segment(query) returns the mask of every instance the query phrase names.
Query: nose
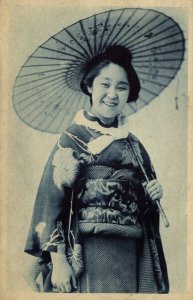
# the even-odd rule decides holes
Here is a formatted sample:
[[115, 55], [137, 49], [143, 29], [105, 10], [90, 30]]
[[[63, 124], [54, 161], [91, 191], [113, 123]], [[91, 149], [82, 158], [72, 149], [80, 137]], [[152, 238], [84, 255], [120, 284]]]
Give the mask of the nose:
[[116, 99], [117, 97], [116, 89], [114, 87], [110, 87], [108, 91], [108, 97], [112, 99]]

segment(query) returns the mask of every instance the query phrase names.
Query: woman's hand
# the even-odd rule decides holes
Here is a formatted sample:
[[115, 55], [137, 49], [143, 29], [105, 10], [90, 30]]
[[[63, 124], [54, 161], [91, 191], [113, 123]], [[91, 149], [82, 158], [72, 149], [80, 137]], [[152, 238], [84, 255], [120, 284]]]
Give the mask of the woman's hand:
[[144, 185], [145, 188], [148, 194], [152, 201], [155, 201], [161, 199], [163, 195], [163, 192], [161, 184], [159, 183], [157, 179], [155, 179], [145, 184]]
[[77, 289], [76, 279], [71, 267], [70, 266], [64, 254], [56, 253], [51, 253], [52, 260], [53, 266], [52, 276], [51, 279], [53, 286], [56, 291], [56, 288], [58, 292], [67, 292], [67, 293], [71, 292], [73, 288], [76, 289]]

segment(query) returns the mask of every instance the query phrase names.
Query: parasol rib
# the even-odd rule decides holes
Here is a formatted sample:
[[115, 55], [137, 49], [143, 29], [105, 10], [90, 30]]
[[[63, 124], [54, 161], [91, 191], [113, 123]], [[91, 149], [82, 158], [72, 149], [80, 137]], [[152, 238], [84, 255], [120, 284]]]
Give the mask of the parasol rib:
[[168, 84], [162, 84], [162, 83], [151, 80], [147, 79], [149, 80], [141, 78], [140, 77], [140, 81], [143, 81], [145, 84], [145, 82], [150, 83], [164, 87], [168, 86], [166, 85]]
[[[36, 67], [47, 67], [49, 65], [42, 64], [37, 64], [35, 65], [24, 65], [22, 68]], [[50, 67], [51, 66], [59, 66], [63, 65], [60, 63], [58, 64], [49, 64]]]
[[106, 46], [111, 35], [115, 29], [117, 24], [118, 24], [118, 23], [124, 12], [124, 10], [122, 10], [120, 15], [118, 17], [111, 30], [108, 36], [107, 35], [107, 39], [105, 40], [102, 48], [101, 51], [104, 51], [104, 47]]
[[134, 108], [132, 103], [129, 103], [129, 106], [134, 113], [136, 112], [136, 105]]
[[137, 101], [140, 100], [146, 105], [150, 104], [142, 98], [141, 97], [140, 95]]
[[[142, 27], [141, 27], [129, 36], [129, 39], [137, 33], [143, 30], [144, 30], [144, 26]], [[148, 20], [150, 21], [146, 23], [145, 26], [149, 25], [150, 24], [161, 16], [157, 15], [153, 18], [154, 19]], [[125, 35], [123, 35], [122, 37], [123, 39]], [[117, 44], [117, 41], [116, 42]]]
[[[54, 89], [52, 89], [51, 93], [49, 90], [49, 92], [44, 94], [42, 98], [44, 104], [45, 102], [46, 101], [51, 98], [53, 98], [53, 97], [55, 94], [51, 94], [54, 92], [55, 93], [55, 91], [57, 92], [59, 90], [60, 86], [63, 86], [61, 84], [57, 85]], [[32, 101], [31, 102], [27, 101], [26, 102], [27, 105], [22, 107], [24, 108], [20, 110], [22, 111], [26, 109], [27, 108], [28, 108], [35, 103], [38, 102], [39, 98], [39, 97], [38, 93], [37, 96], [38, 98], [36, 99], [32, 99]], [[46, 97], [49, 93], [50, 97], [46, 98]], [[17, 105], [19, 105], [22, 103], [17, 103]], [[65, 88], [64, 85], [63, 87]]]
[[[53, 99], [53, 95], [52, 95], [46, 99], [46, 101], [44, 99], [44, 102], [42, 102], [39, 104], [32, 110], [25, 115], [23, 115], [24, 120], [25, 119], [27, 118], [37, 110], [39, 110], [43, 105], [44, 107], [46, 102], [48, 102], [49, 102], [50, 99]], [[60, 98], [64, 91], [64, 87], [62, 86], [63, 87], [57, 90], [55, 96], [56, 94], [57, 98]], [[39, 111], [40, 114], [43, 111]], [[34, 101], [33, 104], [35, 103]], [[43, 109], [44, 111], [44, 108]]]
[[[174, 25], [169, 26], [171, 27], [166, 28], [161, 31], [157, 32], [153, 34], [153, 38], [155, 38], [156, 36], [160, 36], [159, 35], [168, 31], [171, 29], [176, 28], [176, 26]], [[125, 43], [125, 47], [126, 46], [130, 45], [130, 41], [128, 41], [128, 43]], [[156, 30], [154, 29], [156, 28], [152, 29], [152, 30]], [[126, 40], [124, 41], [126, 42]]]
[[[42, 111], [34, 117], [31, 121], [32, 122], [36, 121], [38, 117], [39, 117], [43, 114], [44, 114], [45, 109], [42, 109], [44, 110], [40, 110]], [[49, 115], [47, 113], [46, 115], [42, 121], [41, 124], [43, 124]], [[61, 105], [64, 100], [63, 99], [60, 103], [60, 105]], [[49, 104], [47, 108], [51, 107], [49, 106], [52, 105], [52, 102], [50, 105]], [[70, 93], [71, 92], [67, 93], [70, 94]], [[69, 102], [69, 101], [70, 100], [66, 101]], [[62, 96], [62, 93], [61, 94]]]
[[[60, 106], [60, 109], [57, 113], [51, 120], [51, 122], [49, 122], [49, 123], [45, 129], [47, 129], [53, 122], [57, 117], [60, 112], [61, 111], [62, 111], [64, 106], [66, 106], [66, 101], [61, 108]], [[39, 125], [43, 124], [47, 118], [48, 117], [50, 116], [48, 114], [44, 119], [44, 121], [40, 124]], [[68, 97], [70, 98], [70, 93], [71, 95], [72, 93], [72, 91], [69, 91], [68, 95], [69, 95]], [[75, 105], [77, 105], [76, 102], [75, 103], [74, 101]], [[67, 106], [66, 109], [67, 110], [68, 110]]]
[[152, 76], [156, 75], [156, 77], [166, 78], [171, 80], [172, 79], [174, 78], [172, 76], [162, 75], [158, 74], [160, 73], [153, 74], [155, 73], [149, 73], [142, 71], [138, 71], [138, 74], [149, 75], [147, 76]]
[[86, 50], [81, 44], [82, 43], [79, 43], [75, 37], [70, 33], [72, 32], [68, 32], [70, 31], [66, 28], [65, 30], [69, 35], [77, 44], [85, 53], [88, 60], [90, 57], [90, 56], [88, 52]]
[[100, 41], [98, 48], [98, 52], [99, 54], [101, 52], [101, 48], [104, 36], [106, 27], [107, 26], [111, 11], [109, 11], [107, 15], [107, 16], [104, 27], [103, 28], [103, 29]]
[[25, 89], [25, 90], [15, 94], [14, 92], [14, 96], [16, 96], [24, 94], [27, 92], [28, 92], [37, 88], [45, 85], [49, 83], [54, 82], [57, 80], [62, 79], [63, 81], [63, 77], [61, 77], [61, 74], [60, 76], [56, 78], [45, 82], [38, 85], [32, 87], [28, 89]]
[[144, 87], [141, 87], [141, 90], [144, 90], [149, 93], [155, 96], [156, 98], [158, 95], [159, 94], [152, 92], [154, 91], [151, 91]]
[[[155, 54], [157, 58], [158, 57], [162, 55], [173, 53], [178, 53], [178, 52], [182, 53], [184, 51], [181, 49], [177, 49], [169, 51], [168, 51], [157, 53]], [[134, 55], [133, 59], [139, 58], [148, 57], [150, 56], [148, 53], [147, 55], [135, 56]], [[145, 51], [151, 51], [149, 49]], [[167, 62], [167, 59], [166, 60]]]
[[80, 21], [80, 26], [83, 34], [87, 43], [87, 45], [89, 49], [91, 56], [91, 58], [94, 54], [92, 50], [92, 48], [90, 44], [89, 40], [86, 34], [82, 21]]
[[57, 60], [61, 61], [74, 62], [74, 60], [70, 58], [63, 58], [53, 57], [49, 58], [51, 57], [37, 56], [34, 55], [30, 57], [33, 59], [36, 58], [40, 59], [38, 58], [42, 59]]
[[[158, 42], [157, 40], [151, 41], [147, 42], [149, 43], [144, 44], [143, 43], [147, 41], [145, 39], [144, 41], [134, 44], [133, 45], [129, 43], [129, 47], [133, 54], [133, 50], [134, 50], [138, 49], [136, 50], [143, 48], [147, 46], [152, 46], [152, 45], [157, 43]], [[160, 39], [159, 38], [159, 42], [169, 39], [170, 40], [175, 36], [179, 35], [180, 34], [182, 36], [181, 32], [176, 32], [176, 33], [166, 36]], [[179, 41], [183, 42], [185, 40], [183, 39]], [[139, 46], [139, 44], [143, 44], [144, 45]], [[136, 48], [133, 46], [137, 46]], [[173, 44], [173, 42], [170, 43]], [[160, 46], [161, 48], [162, 46], [162, 45]], [[162, 44], [164, 45], [166, 44]]]
[[[178, 67], [169, 67], [165, 66], [159, 67], [159, 65], [157, 66], [154, 64], [152, 67], [155, 69], [161, 69], [166, 70], [164, 69], [169, 70], [178, 70]], [[139, 66], [135, 66], [135, 69], [138, 70], [140, 70], [136, 72], [138, 73], [141, 69], [142, 68], [147, 68], [147, 65], [140, 65], [140, 68]]]
[[133, 59], [133, 65], [135, 65], [137, 63], [144, 63], [145, 62], [150, 63], [163, 62], [176, 61], [174, 62], [178, 61], [182, 62], [182, 58], [166, 59], [168, 60], [164, 59], [160, 59], [156, 61], [152, 60], [136, 60], [136, 62], [134, 57]]
[[[153, 31], [161, 26], [165, 23], [169, 21], [169, 19], [164, 19], [164, 20], [155, 26], [154, 26], [146, 31], [146, 32], [143, 33], [132, 40], [129, 40], [129, 43], [131, 43], [136, 40], [139, 40], [139, 38], [143, 37]], [[167, 30], [170, 29], [176, 25], [172, 25], [169, 29], [168, 27]], [[154, 37], [159, 34], [160, 33], [156, 33], [154, 36]], [[127, 39], [123, 42], [125, 43], [128, 39]], [[145, 40], [146, 42], [146, 37]]]
[[[59, 117], [57, 116], [62, 112], [65, 105], [65, 104], [60, 108], [60, 112], [59, 110], [57, 115], [55, 115], [55, 116], [47, 126], [46, 129], [48, 129], [52, 124], [55, 119]], [[61, 122], [60, 120], [58, 127], [56, 129], [57, 131], [59, 127], [60, 128], [63, 122], [64, 122], [64, 118], [61, 118]], [[72, 112], [69, 112], [68, 115], [69, 116], [65, 118], [65, 122], [67, 122], [67, 118], [72, 118]], [[76, 106], [78, 102], [78, 99], [77, 102], [74, 102], [75, 107]]]
[[94, 34], [93, 32], [94, 36], [94, 54], [95, 56], [97, 52], [96, 47], [96, 36], [97, 32], [96, 25], [96, 14], [94, 17]]
[[[175, 45], [179, 43], [182, 43], [183, 41], [184, 40], [180, 40], [173, 42], [164, 44], [164, 45], [159, 46], [155, 47], [153, 47], [153, 51], [155, 51], [156, 49], [160, 50], [158, 49], [163, 48], [171, 45]], [[150, 49], [146, 49], [141, 51], [132, 51], [132, 55], [133, 53], [134, 55], [140, 53], [146, 52], [151, 50], [152, 51], [151, 47]], [[177, 49], [182, 51], [184, 50], [182, 49]], [[161, 53], [155, 53], [158, 54], [163, 54]], [[146, 46], [147, 48], [147, 45]]]
[[125, 35], [129, 33], [129, 31], [130, 33], [132, 29], [135, 28], [136, 25], [144, 19], [149, 12], [150, 11], [146, 11], [143, 16], [136, 21], [136, 23], [135, 23], [131, 26], [130, 26], [126, 32], [120, 37], [119, 37], [118, 41], [116, 38], [117, 38], [117, 36], [113, 38], [116, 40], [115, 42], [117, 44], [121, 43], [120, 44], [124, 43], [125, 42], [120, 40], [125, 37]]
[[[162, 31], [155, 33], [154, 33], [152, 37], [154, 38], [159, 35], [166, 32], [167, 31], [168, 31], [173, 28], [175, 28], [175, 25], [173, 25], [169, 27], [162, 30]], [[132, 41], [128, 40], [128, 38], [124, 40], [124, 44], [126, 47], [130, 46], [130, 42]], [[145, 40], [148, 38], [145, 38], [145, 33], [144, 36]], [[155, 27], [154, 29], [151, 29], [155, 31]]]
[[35, 82], [39, 82], [39, 81], [54, 77], [58, 75], [66, 74], [63, 72], [65, 71], [62, 72], [48, 76], [45, 76], [34, 80], [30, 81], [17, 85], [16, 84], [14, 88], [19, 88], [19, 87], [27, 85]]
[[[17, 76], [17, 78], [28, 77], [28, 76], [39, 75], [45, 73], [53, 72], [61, 70], [65, 70], [67, 68], [62, 68], [64, 67], [55, 69], [47, 70], [43, 70], [38, 72], [26, 74], [24, 75], [20, 75], [21, 73]], [[46, 67], [48, 67], [47, 65]]]
[[[28, 105], [32, 104], [38, 101], [39, 99], [39, 92], [36, 93], [32, 95], [35, 96], [37, 95], [38, 97], [36, 100], [32, 99], [32, 102], [28, 102], [25, 100], [27, 100], [32, 96], [26, 97], [28, 98], [23, 99], [15, 104], [18, 105], [19, 105], [25, 101], [26, 101]], [[60, 82], [59, 85], [55, 85], [57, 86], [53, 89], [52, 90], [51, 92], [55, 91], [61, 84]], [[50, 92], [49, 90], [47, 94], [46, 92], [43, 96], [46, 100], [45, 95], [46, 97], [49, 92], [50, 94]], [[63, 85], [65, 89], [65, 84], [63, 84]], [[46, 90], [48, 89], [43, 89]]]
[[40, 46], [40, 48], [46, 50], [51, 51], [55, 53], [57, 53], [68, 56], [71, 56], [76, 59], [71, 61], [74, 61], [76, 63], [78, 62], [76, 61], [84, 62], [84, 60], [79, 56], [77, 56], [71, 53], [67, 53], [54, 49], [42, 46]]
[[[50, 91], [48, 91], [48, 88], [44, 88], [45, 89], [40, 90], [42, 91], [37, 91], [37, 92], [21, 100], [14, 104], [16, 104], [17, 105], [22, 103], [28, 99], [32, 97], [38, 95], [36, 94], [41, 94], [42, 92], [46, 90], [46, 92], [47, 90], [49, 94]], [[49, 88], [54, 86], [52, 84]], [[54, 84], [56, 86], [59, 84]], [[60, 85], [60, 82], [59, 83]]]
[[86, 59], [89, 57], [80, 51], [65, 43], [59, 39], [54, 36], [52, 36], [52, 39], [60, 43], [65, 46], [81, 55], [82, 58], [82, 56], [85, 57]]

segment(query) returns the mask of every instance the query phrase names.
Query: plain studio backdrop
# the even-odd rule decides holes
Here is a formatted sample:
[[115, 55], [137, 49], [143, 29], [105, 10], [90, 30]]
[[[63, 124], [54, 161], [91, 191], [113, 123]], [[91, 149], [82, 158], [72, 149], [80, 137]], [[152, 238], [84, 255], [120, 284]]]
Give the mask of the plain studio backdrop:
[[[19, 5], [13, 7], [10, 16], [10, 45], [9, 49], [10, 97], [8, 118], [8, 161], [9, 165], [8, 174], [9, 189], [8, 194], [8, 243], [7, 247], [8, 261], [8, 274], [9, 290], [20, 291], [27, 291], [28, 289], [23, 280], [22, 275], [23, 270], [33, 257], [23, 252], [31, 218], [35, 197], [44, 167], [50, 153], [59, 136], [38, 131], [26, 126], [16, 115], [12, 106], [11, 93], [15, 78], [21, 67], [32, 52], [50, 37], [65, 27], [81, 19], [99, 12], [122, 7], [88, 6], [45, 6]], [[187, 151], [187, 111], [188, 107], [187, 92], [187, 53], [185, 53], [185, 59], [176, 77], [165, 90], [146, 107], [130, 117], [129, 121], [131, 130], [140, 140], [146, 148], [151, 158], [157, 173], [158, 179], [163, 186], [164, 194], [162, 204], [170, 222], [170, 226], [167, 230], [161, 221], [161, 232], [164, 249], [167, 262], [172, 293], [186, 292], [186, 264], [187, 254], [186, 244], [187, 240], [186, 223], [186, 211], [187, 199], [186, 195]], [[180, 8], [171, 8], [156, 8], [170, 16], [179, 23], [187, 39], [187, 12]], [[179, 109], [176, 109], [176, 99], [178, 99]]]

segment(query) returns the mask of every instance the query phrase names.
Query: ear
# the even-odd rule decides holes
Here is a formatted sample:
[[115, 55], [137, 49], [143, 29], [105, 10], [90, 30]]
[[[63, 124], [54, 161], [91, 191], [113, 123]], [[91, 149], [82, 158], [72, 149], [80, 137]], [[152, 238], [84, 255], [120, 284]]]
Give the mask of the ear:
[[87, 86], [87, 89], [90, 94], [92, 94], [93, 88], [92, 90], [92, 86]]

